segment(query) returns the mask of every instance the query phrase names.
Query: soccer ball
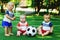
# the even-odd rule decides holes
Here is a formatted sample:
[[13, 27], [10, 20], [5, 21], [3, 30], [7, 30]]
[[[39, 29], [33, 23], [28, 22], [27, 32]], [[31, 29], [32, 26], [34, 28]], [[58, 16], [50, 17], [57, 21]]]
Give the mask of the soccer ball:
[[26, 31], [28, 36], [35, 36], [37, 32], [37, 29], [35, 27], [31, 26], [29, 26]]

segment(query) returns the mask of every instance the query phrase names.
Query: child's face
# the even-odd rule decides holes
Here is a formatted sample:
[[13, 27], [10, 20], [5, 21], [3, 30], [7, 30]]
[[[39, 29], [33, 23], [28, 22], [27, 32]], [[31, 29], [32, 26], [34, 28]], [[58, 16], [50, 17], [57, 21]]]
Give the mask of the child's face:
[[8, 4], [8, 9], [11, 10], [14, 8], [14, 4], [12, 3], [13, 4]]
[[26, 19], [24, 18], [26, 17], [22, 18], [20, 16], [20, 21], [23, 22], [25, 22]]
[[49, 22], [50, 20], [50, 16], [48, 15], [44, 15], [44, 20], [45, 22]]

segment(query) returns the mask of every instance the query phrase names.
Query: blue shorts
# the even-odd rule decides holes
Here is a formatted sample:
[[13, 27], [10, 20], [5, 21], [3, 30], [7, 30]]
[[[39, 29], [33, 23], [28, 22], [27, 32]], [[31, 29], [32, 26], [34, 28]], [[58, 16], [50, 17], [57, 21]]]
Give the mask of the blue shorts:
[[5, 21], [2, 21], [2, 27], [12, 27], [12, 23], [9, 23]]

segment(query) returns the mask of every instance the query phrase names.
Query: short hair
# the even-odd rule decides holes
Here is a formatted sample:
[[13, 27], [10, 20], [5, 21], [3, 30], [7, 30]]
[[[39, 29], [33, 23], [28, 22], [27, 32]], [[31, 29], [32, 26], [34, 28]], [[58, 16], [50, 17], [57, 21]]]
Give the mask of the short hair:
[[50, 14], [44, 14], [44, 16], [49, 16], [50, 18]]
[[26, 15], [20, 15], [20, 18], [26, 18]]
[[8, 2], [7, 5], [15, 4], [14, 3], [14, 2]]

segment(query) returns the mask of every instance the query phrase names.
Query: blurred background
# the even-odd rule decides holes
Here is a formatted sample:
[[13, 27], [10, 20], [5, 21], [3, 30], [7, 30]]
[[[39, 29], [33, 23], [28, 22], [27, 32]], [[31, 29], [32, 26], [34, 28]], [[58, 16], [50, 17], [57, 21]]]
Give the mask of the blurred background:
[[14, 9], [12, 10], [16, 13], [17, 11], [18, 13], [23, 12], [20, 14], [24, 13], [25, 14], [31, 14], [42, 15], [46, 13], [49, 13], [55, 15], [57, 14], [60, 15], [60, 0], [0, 0], [0, 13], [4, 14], [6, 9], [7, 9], [6, 6], [7, 3], [10, 2], [10, 1], [15, 3]]

